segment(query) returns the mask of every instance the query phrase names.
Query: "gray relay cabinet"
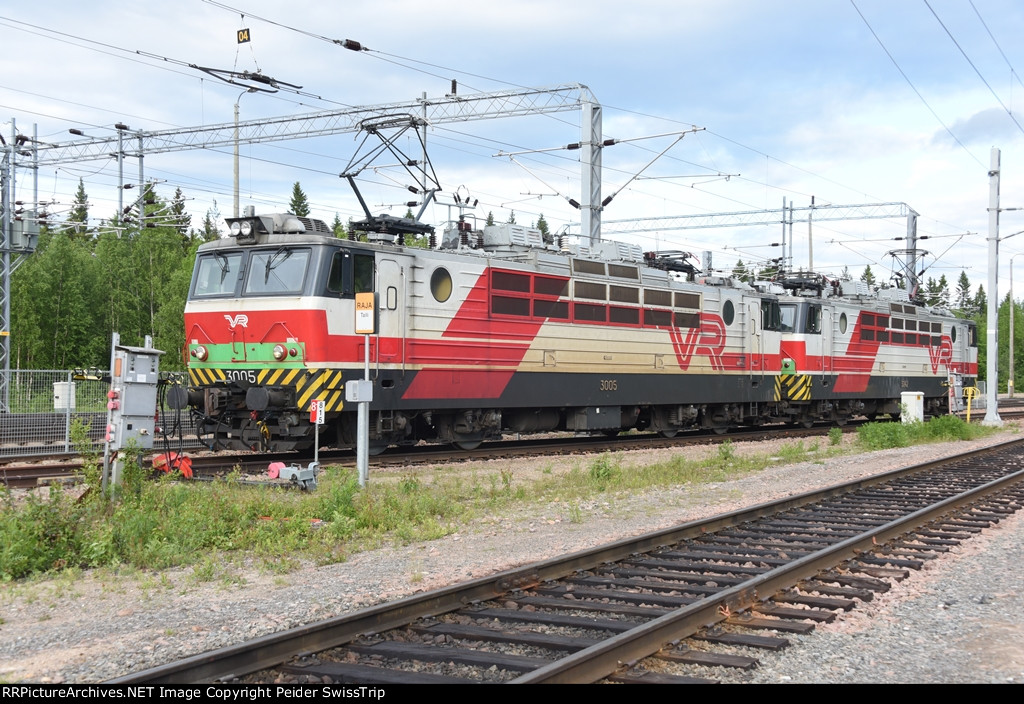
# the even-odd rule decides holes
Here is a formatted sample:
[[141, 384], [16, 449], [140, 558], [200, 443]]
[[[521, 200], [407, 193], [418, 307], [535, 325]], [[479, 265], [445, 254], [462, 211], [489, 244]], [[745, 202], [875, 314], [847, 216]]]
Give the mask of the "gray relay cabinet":
[[[159, 375], [159, 360], [164, 351], [151, 348], [152, 340], [148, 335], [145, 339], [145, 347], [136, 347], [121, 345], [119, 335], [115, 333], [112, 340], [111, 369], [111, 381], [107, 402], [108, 416], [106, 439], [105, 467], [111, 452], [122, 450], [131, 440], [140, 449], [152, 449], [154, 443], [155, 421]], [[118, 484], [120, 479], [119, 462], [115, 461], [112, 478], [114, 484]]]

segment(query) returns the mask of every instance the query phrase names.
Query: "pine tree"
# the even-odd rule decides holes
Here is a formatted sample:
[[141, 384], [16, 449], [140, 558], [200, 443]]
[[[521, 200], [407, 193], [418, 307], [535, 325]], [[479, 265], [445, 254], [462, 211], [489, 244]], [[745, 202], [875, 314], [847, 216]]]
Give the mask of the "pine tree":
[[340, 219], [340, 216], [336, 213], [330, 227], [335, 237], [340, 238], [344, 238], [346, 235], [346, 231], [345, 226]]
[[511, 213], [510, 214], [507, 222], [510, 224], [516, 224], [515, 214], [514, 210], [509, 212]]
[[948, 283], [945, 274], [941, 274], [937, 284], [937, 297], [938, 301], [936, 305], [942, 306], [948, 308], [950, 304], [950, 293]]
[[307, 198], [298, 181], [296, 181], [293, 186], [292, 196], [289, 205], [289, 212], [299, 216], [305, 217], [309, 215], [310, 210]]
[[82, 237], [87, 235], [88, 231], [88, 197], [85, 190], [83, 180], [80, 179], [74, 202], [67, 221], [68, 227], [67, 233], [72, 237]]
[[742, 259], [739, 259], [734, 267], [732, 271], [732, 277], [737, 280], [749, 282], [750, 280], [750, 274], [745, 264]]
[[220, 238], [221, 234], [218, 227], [218, 223], [220, 219], [220, 212], [215, 199], [210, 209], [208, 209], [204, 218], [202, 228], [199, 233], [203, 241], [212, 241]]
[[485, 224], [488, 226], [492, 226], [495, 224], [493, 212], [489, 211], [486, 220]]
[[965, 271], [962, 270], [957, 285], [955, 307], [963, 316], [971, 316], [973, 309], [970, 291], [970, 282]]
[[875, 275], [872, 273], [870, 265], [866, 265], [865, 269], [860, 278], [860, 280], [866, 283], [870, 287], [874, 287], [876, 283]]
[[540, 214], [535, 227], [542, 233], [542, 241], [549, 244], [554, 242], [549, 230], [548, 222], [545, 219], [543, 214]]
[[185, 239], [188, 234], [190, 229], [191, 219], [191, 215], [187, 213], [185, 206], [185, 199], [182, 191], [179, 186], [175, 191], [170, 210], [173, 225]]

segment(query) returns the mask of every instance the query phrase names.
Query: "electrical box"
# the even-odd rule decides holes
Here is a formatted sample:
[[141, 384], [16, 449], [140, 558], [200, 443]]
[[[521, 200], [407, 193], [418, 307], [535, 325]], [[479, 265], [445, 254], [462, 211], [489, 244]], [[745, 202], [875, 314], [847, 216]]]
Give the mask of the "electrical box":
[[369, 380], [351, 380], [345, 383], [345, 401], [351, 403], [368, 403], [373, 401], [373, 382]]
[[163, 352], [155, 349], [116, 345], [113, 351], [111, 385], [108, 395], [108, 429], [107, 436], [111, 449], [122, 449], [129, 440], [134, 440], [140, 449], [152, 449], [157, 403], [157, 391], [159, 372], [159, 359]]
[[70, 382], [53, 382], [53, 389], [54, 411], [59, 412], [76, 411], [76, 385], [74, 381]]

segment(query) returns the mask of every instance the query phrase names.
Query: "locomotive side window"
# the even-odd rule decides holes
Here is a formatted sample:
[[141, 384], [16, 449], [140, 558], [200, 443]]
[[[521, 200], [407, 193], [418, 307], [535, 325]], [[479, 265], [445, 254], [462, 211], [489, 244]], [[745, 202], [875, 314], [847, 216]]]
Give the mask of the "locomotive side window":
[[198, 260], [195, 286], [193, 293], [193, 298], [232, 295], [236, 295], [236, 288], [242, 269], [243, 254], [239, 252], [224, 254], [216, 252], [210, 255], [202, 255]]
[[442, 303], [447, 301], [451, 295], [453, 287], [451, 276], [447, 270], [442, 267], [438, 267], [431, 275], [430, 286], [431, 292], [435, 300]]
[[374, 292], [374, 257], [371, 255], [364, 255], [356, 254], [353, 258], [353, 278], [354, 292], [359, 293]]
[[820, 305], [810, 305], [807, 310], [807, 315], [804, 332], [810, 334], [821, 334], [821, 327], [822, 311]]
[[331, 293], [340, 294], [344, 292], [343, 284], [344, 278], [344, 266], [346, 259], [350, 258], [350, 254], [346, 251], [336, 251], [333, 255], [328, 278], [327, 290]]
[[355, 293], [374, 292], [374, 260], [373, 255], [353, 254], [350, 250], [336, 250], [332, 258], [327, 284], [327, 292], [347, 298], [353, 298]]
[[733, 302], [730, 300], [726, 300], [723, 305], [722, 312], [723, 321], [726, 326], [730, 325], [734, 322], [735, 316], [735, 311]]
[[778, 302], [770, 299], [762, 299], [761, 303], [762, 323], [762, 329], [767, 330], [781, 330], [781, 317], [780, 308]]

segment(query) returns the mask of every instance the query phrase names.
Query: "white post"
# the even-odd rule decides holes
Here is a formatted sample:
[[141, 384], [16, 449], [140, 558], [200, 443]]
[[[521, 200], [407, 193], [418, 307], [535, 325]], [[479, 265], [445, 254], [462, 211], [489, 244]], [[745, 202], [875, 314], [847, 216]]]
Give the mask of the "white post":
[[[368, 401], [359, 400], [357, 414], [357, 466], [359, 487], [365, 487], [368, 479], [369, 435], [369, 424]], [[370, 342], [370, 334], [363, 337], [365, 341], [364, 350], [364, 381], [370, 381], [370, 356], [369, 352]]]
[[1010, 257], [1009, 282], [1009, 300], [1010, 304], [1009, 319], [1009, 349], [1008, 395], [1010, 399], [1014, 397], [1015, 374], [1014, 359], [1014, 340], [1015, 336], [1014, 309], [1015, 307], [1013, 293], [1013, 260], [1016, 255]]
[[986, 376], [987, 392], [986, 414], [982, 424], [1001, 427], [1003, 423], [998, 413], [998, 301], [998, 263], [1000, 180], [1000, 149], [992, 147], [989, 175], [990, 187], [988, 253], [988, 279], [989, 285], [986, 328], [987, 334]]

